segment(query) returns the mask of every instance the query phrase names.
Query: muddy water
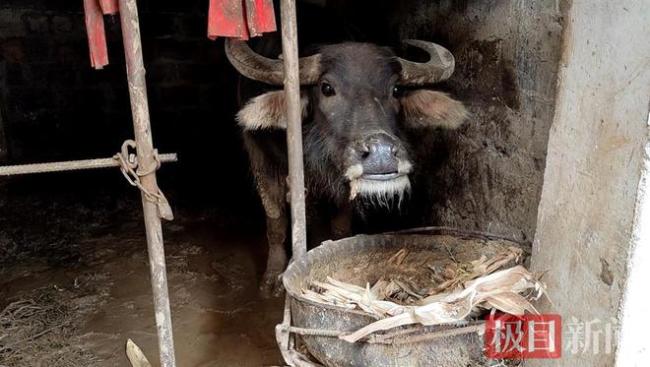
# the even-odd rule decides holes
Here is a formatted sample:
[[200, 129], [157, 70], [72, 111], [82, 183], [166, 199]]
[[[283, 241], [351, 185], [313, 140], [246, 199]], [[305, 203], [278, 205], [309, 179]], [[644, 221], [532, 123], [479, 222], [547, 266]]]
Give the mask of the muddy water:
[[[274, 339], [274, 328], [282, 316], [282, 299], [266, 300], [260, 298], [257, 291], [264, 242], [263, 235], [234, 231], [217, 230], [213, 223], [197, 221], [193, 223], [173, 224], [166, 225], [166, 250], [178, 367], [237, 366], [265, 366], [282, 364]], [[157, 347], [145, 242], [141, 225], [133, 222], [88, 237], [79, 242], [79, 258], [75, 264], [67, 266], [37, 259], [22, 262], [4, 269], [0, 283], [0, 293], [6, 301], [33, 296], [34, 292], [51, 292], [61, 302], [77, 312], [73, 325], [73, 336], [64, 342], [91, 354], [93, 360], [83, 366], [129, 366], [124, 353], [126, 338], [134, 339], [154, 365], [158, 365]], [[52, 346], [52, 353], [56, 353], [60, 346]]]

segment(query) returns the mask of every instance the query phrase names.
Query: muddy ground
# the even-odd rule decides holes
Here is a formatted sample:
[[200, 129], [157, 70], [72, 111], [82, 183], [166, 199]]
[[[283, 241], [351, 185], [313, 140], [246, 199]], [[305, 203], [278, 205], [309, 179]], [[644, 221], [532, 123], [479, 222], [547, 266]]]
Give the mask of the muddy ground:
[[[123, 349], [129, 337], [140, 346], [155, 366], [158, 361], [155, 328], [144, 233], [137, 197], [132, 193], [71, 193], [69, 189], [39, 194], [13, 187], [0, 202], [0, 366], [83, 366], [88, 367], [129, 366]], [[176, 208], [176, 221], [164, 225], [177, 361], [179, 366], [260, 366], [280, 364], [281, 359], [274, 340], [274, 327], [282, 318], [282, 301], [277, 299], [265, 300], [258, 295], [257, 284], [264, 254], [264, 236], [261, 226], [249, 227], [215, 211]]]

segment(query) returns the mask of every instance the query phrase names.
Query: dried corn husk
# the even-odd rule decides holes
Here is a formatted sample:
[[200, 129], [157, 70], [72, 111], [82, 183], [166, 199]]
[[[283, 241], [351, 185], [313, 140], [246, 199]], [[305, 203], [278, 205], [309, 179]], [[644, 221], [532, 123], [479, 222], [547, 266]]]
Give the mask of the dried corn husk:
[[130, 339], [128, 339], [126, 345], [126, 351], [127, 357], [131, 363], [132, 367], [151, 367], [150, 363], [140, 348]]
[[[312, 289], [303, 289], [303, 296], [315, 302], [331, 304], [347, 308], [374, 309], [372, 313], [379, 318], [388, 316], [394, 307], [381, 307], [377, 309], [369, 303], [381, 301], [390, 301], [403, 305], [423, 305], [442, 299], [448, 293], [458, 289], [462, 289], [464, 284], [480, 276], [491, 273], [512, 262], [518, 263], [524, 252], [516, 247], [509, 247], [490, 259], [484, 256], [477, 260], [464, 264], [460, 264], [455, 262], [447, 264], [440, 269], [429, 266], [432, 271], [432, 287], [425, 289], [419, 289], [408, 281], [397, 276], [389, 280], [380, 279], [367, 291], [368, 285], [364, 288], [328, 278], [326, 283], [312, 282], [311, 286], [319, 291], [317, 293]], [[408, 253], [407, 249], [401, 249], [390, 258], [388, 262], [398, 266], [403, 262]], [[450, 258], [454, 258], [450, 251]]]
[[[375, 332], [411, 324], [436, 325], [452, 323], [464, 320], [472, 311], [476, 307], [493, 308], [503, 312], [519, 315], [525, 312], [538, 313], [529, 299], [538, 299], [543, 293], [544, 288], [542, 283], [531, 273], [522, 266], [515, 267], [481, 277], [469, 283], [464, 290], [451, 293], [440, 299], [418, 306], [401, 306], [393, 303], [392, 308], [389, 301], [382, 301], [381, 306], [365, 304], [361, 307], [371, 309], [377, 308], [384, 311], [390, 310], [393, 316], [379, 320], [353, 333], [339, 337], [349, 342], [355, 342]], [[346, 286], [346, 294], [355, 293]], [[522, 292], [528, 294], [528, 298], [521, 296]]]
[[512, 262], [518, 262], [523, 255], [523, 251], [519, 248], [515, 247], [509, 247], [504, 251], [489, 259], [485, 256], [468, 264], [464, 264], [452, 263], [448, 265], [438, 273], [437, 269], [433, 268], [430, 270], [434, 271], [434, 280], [436, 275], [440, 280], [440, 284], [435, 288], [431, 295], [449, 291], [457, 288], [464, 283], [476, 278], [493, 272]]
[[[458, 322], [473, 316], [482, 308], [492, 308], [506, 313], [519, 315], [526, 312], [537, 313], [530, 301], [540, 297], [544, 288], [538, 277], [529, 272], [523, 266], [516, 266], [506, 270], [496, 271], [512, 263], [518, 264], [524, 252], [518, 247], [508, 247], [491, 258], [483, 256], [477, 260], [466, 263], [458, 263], [451, 250], [447, 250], [452, 263], [435, 267], [431, 266], [433, 287], [425, 289], [418, 289], [405, 279], [399, 279], [399, 274], [393, 279], [380, 279], [373, 285], [367, 284], [363, 287], [339, 281], [330, 277], [324, 282], [312, 282], [310, 289], [303, 290], [303, 296], [315, 302], [335, 305], [351, 309], [360, 309], [376, 317], [378, 321], [341, 338], [350, 342], [356, 341], [374, 332], [411, 324], [435, 325]], [[390, 258], [388, 263], [399, 266], [408, 255], [407, 249], [402, 249]]]

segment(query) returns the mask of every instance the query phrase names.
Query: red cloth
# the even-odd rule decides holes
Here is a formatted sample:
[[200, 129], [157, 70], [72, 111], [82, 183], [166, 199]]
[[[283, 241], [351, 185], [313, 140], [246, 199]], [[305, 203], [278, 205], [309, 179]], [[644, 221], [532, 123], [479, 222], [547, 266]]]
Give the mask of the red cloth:
[[85, 20], [88, 39], [91, 66], [96, 69], [101, 69], [109, 63], [108, 56], [103, 16], [109, 14], [116, 14], [119, 10], [119, 4], [118, 0], [84, 0], [84, 6]]
[[258, 36], [263, 33], [276, 31], [276, 27], [273, 3], [273, 0], [210, 0], [208, 20], [208, 37], [213, 40], [219, 37], [232, 37], [245, 40], [251, 37]]
[[86, 28], [87, 32], [91, 66], [96, 69], [101, 69], [109, 63], [103, 17], [103, 13], [97, 0], [84, 0], [84, 7]]
[[[276, 27], [273, 0], [210, 0], [208, 20], [208, 38], [215, 39], [222, 36], [238, 38], [246, 40], [250, 37], [259, 36], [264, 33], [276, 31]], [[110, 14], [116, 14], [119, 10], [119, 0], [84, 0], [85, 23], [87, 31], [91, 66], [96, 69], [100, 69], [109, 64], [103, 15]]]
[[119, 0], [99, 0], [99, 3], [101, 8], [104, 15], [112, 15], [117, 13], [119, 9]]

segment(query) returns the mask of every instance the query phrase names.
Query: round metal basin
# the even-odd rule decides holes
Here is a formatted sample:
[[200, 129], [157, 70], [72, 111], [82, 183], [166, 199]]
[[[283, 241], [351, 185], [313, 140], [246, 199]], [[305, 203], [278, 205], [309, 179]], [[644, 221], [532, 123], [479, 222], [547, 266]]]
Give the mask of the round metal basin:
[[[342, 307], [317, 303], [303, 297], [300, 293], [314, 281], [323, 281], [329, 276], [341, 281], [358, 285], [373, 284], [382, 277], [386, 278], [398, 274], [410, 278], [416, 278], [426, 274], [426, 267], [448, 264], [451, 257], [461, 263], [478, 259], [483, 255], [491, 257], [506, 247], [517, 246], [529, 254], [529, 246], [489, 235], [440, 228], [423, 231], [414, 230], [410, 233], [371, 235], [362, 235], [335, 241], [326, 241], [320, 246], [310, 251], [301, 259], [292, 263], [284, 274], [283, 282], [290, 299], [292, 326], [301, 328], [353, 332], [377, 320], [373, 315], [359, 310], [350, 310]], [[378, 343], [363, 341], [349, 343], [336, 337], [304, 335], [300, 337], [308, 352], [322, 364], [329, 367], [409, 367], [426, 366], [463, 367], [484, 365], [483, 346], [483, 337], [475, 332], [442, 337], [430, 340], [420, 337], [433, 332], [463, 327], [463, 324], [426, 327], [419, 325], [390, 330], [383, 333], [398, 333], [402, 336], [391, 338], [394, 344]], [[397, 265], [390, 259], [401, 249], [406, 249], [408, 255]]]

